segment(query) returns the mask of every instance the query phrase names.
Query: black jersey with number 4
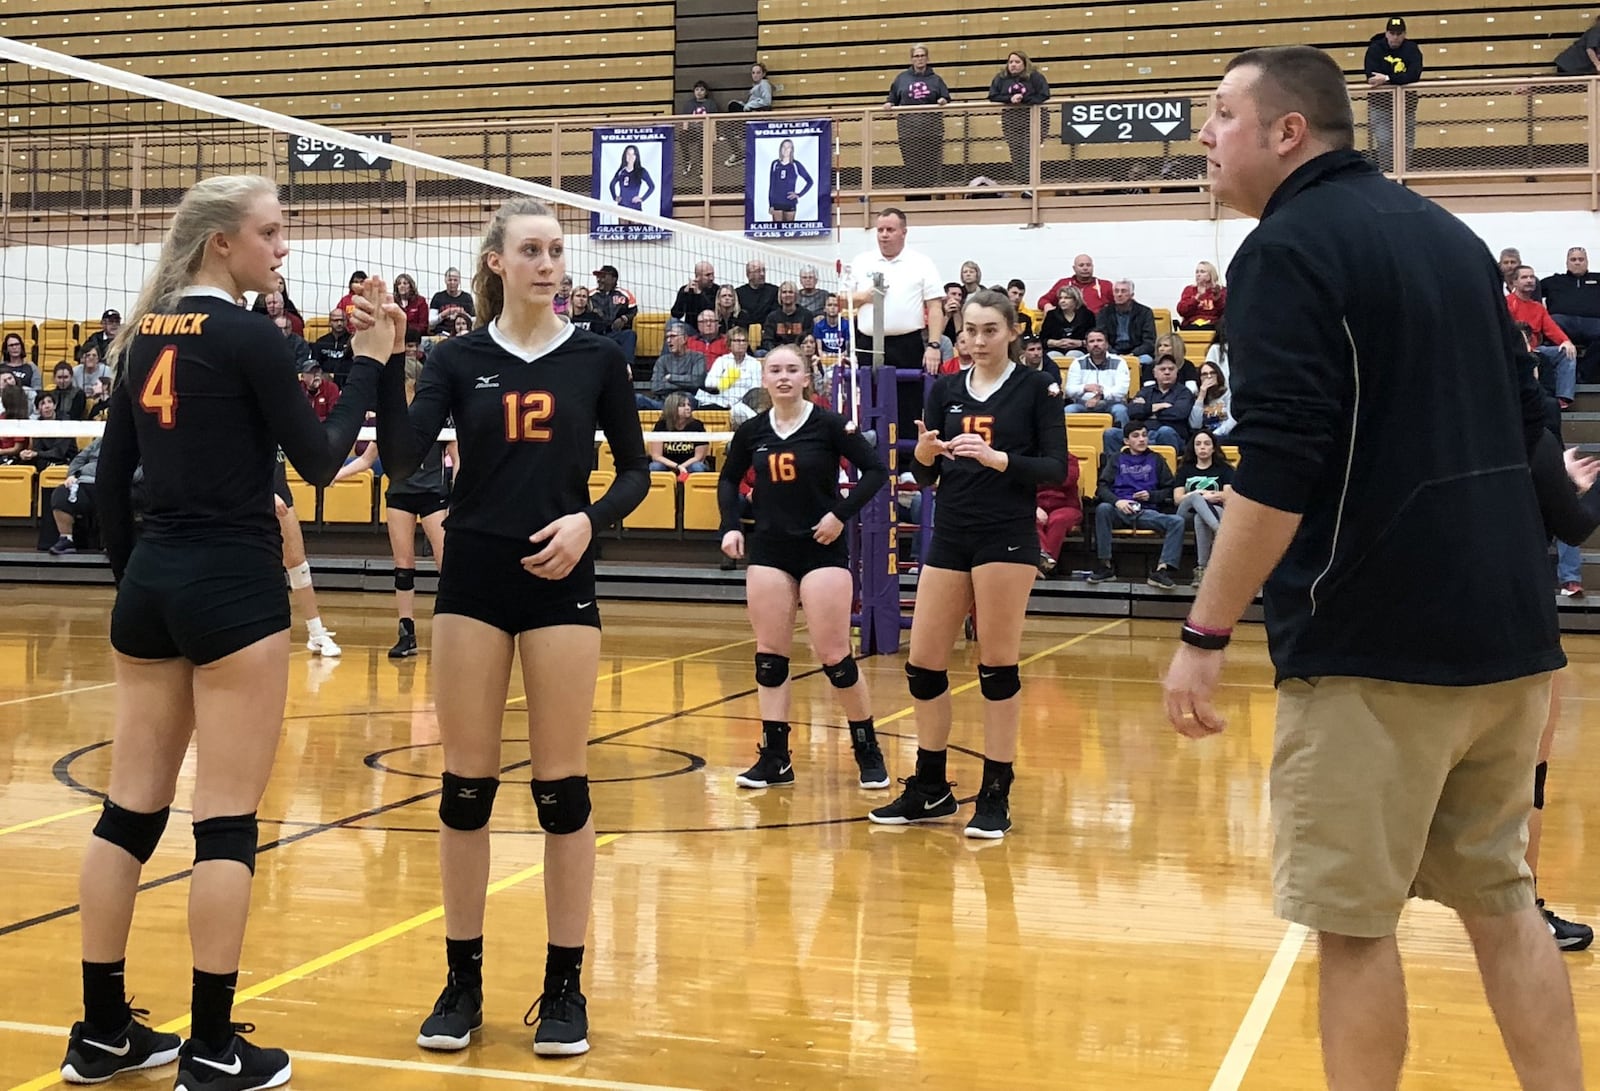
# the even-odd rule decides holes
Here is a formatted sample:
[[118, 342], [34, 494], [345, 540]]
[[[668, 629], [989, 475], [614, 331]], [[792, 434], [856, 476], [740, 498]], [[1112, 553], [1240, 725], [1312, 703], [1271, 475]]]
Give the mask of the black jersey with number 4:
[[939, 481], [934, 527], [964, 531], [981, 530], [1004, 524], [1033, 523], [1038, 484], [1059, 482], [1066, 477], [1066, 440], [1062, 400], [1051, 392], [1048, 376], [1014, 364], [1005, 378], [982, 398], [974, 397], [968, 384], [973, 370], [942, 376], [931, 387], [925, 409], [924, 424], [947, 442], [965, 431], [980, 434], [994, 450], [1006, 452], [1010, 463], [1004, 472], [988, 468], [972, 458], [938, 457], [931, 467], [912, 459], [912, 474], [923, 486]]
[[[751, 466], [755, 471], [752, 501], [756, 536], [774, 540], [810, 539], [819, 520], [830, 512], [844, 523], [857, 514], [887, 481], [886, 464], [861, 434], [847, 430], [843, 416], [809, 403], [806, 417], [792, 433], [781, 436], [774, 426], [770, 410], [757, 415], [738, 427], [730, 443], [717, 488], [724, 532], [739, 529], [739, 486]], [[839, 497], [840, 458], [850, 461], [860, 476], [847, 496]]]
[[339, 403], [324, 423], [318, 420], [296, 375], [289, 343], [266, 316], [240, 308], [221, 294], [198, 290], [161, 312], [143, 315], [127, 349], [110, 405], [97, 479], [105, 545], [114, 574], [121, 574], [134, 547], [130, 488], [134, 471], [142, 462], [147, 503], [142, 534], [153, 541], [183, 543], [225, 540], [256, 544], [276, 554], [283, 548], [273, 506], [273, 485], [279, 448], [307, 481], [321, 485], [330, 482], [350, 450], [367, 412], [381, 399], [380, 419], [403, 420], [405, 404], [403, 358], [396, 356], [387, 368], [374, 359], [357, 357]]
[[[454, 420], [463, 467], [454, 482], [446, 528], [523, 541], [555, 520], [574, 513], [587, 513], [598, 531], [626, 516], [642, 501], [649, 488], [648, 461], [627, 363], [614, 341], [567, 326], [551, 343], [528, 353], [512, 350], [493, 325], [444, 341], [428, 356], [410, 408], [410, 432], [403, 449], [380, 446], [386, 466], [398, 478], [410, 475], [449, 417]], [[597, 425], [611, 445], [617, 475], [604, 496], [591, 504], [588, 489]]]

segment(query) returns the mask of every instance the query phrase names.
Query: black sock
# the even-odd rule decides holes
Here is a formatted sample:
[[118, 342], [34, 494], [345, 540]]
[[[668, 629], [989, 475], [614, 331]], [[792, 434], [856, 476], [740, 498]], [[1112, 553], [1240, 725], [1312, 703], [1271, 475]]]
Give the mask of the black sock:
[[84, 1021], [97, 1031], [114, 1034], [124, 1028], [132, 1016], [125, 995], [124, 979], [125, 959], [109, 963], [82, 962], [84, 1008]]
[[762, 720], [763, 728], [761, 746], [761, 750], [773, 750], [787, 753], [789, 749], [788, 743], [790, 730], [790, 726], [787, 722], [772, 720]]
[[192, 1014], [192, 1036], [213, 1053], [226, 1048], [234, 1036], [231, 1013], [238, 977], [238, 971], [227, 974], [213, 974], [194, 969], [191, 1008]]
[[547, 994], [558, 993], [569, 987], [575, 990], [580, 978], [584, 946], [564, 947], [548, 943], [544, 990]]
[[997, 791], [1003, 795], [1007, 795], [1014, 779], [1013, 762], [1001, 762], [984, 758], [981, 790]]
[[915, 777], [918, 781], [928, 785], [947, 785], [946, 766], [947, 753], [944, 749], [933, 751], [919, 748], [917, 752]]
[[873, 718], [869, 717], [862, 720], [852, 720], [848, 721], [852, 744], [856, 749], [867, 748], [876, 744]]
[[401, 630], [410, 635], [414, 635], [415, 631], [415, 624], [414, 619], [407, 617], [403, 617], [399, 619], [399, 625]]
[[451, 983], [470, 988], [482, 988], [482, 966], [483, 940], [481, 936], [474, 939], [464, 940], [446, 939], [447, 959]]

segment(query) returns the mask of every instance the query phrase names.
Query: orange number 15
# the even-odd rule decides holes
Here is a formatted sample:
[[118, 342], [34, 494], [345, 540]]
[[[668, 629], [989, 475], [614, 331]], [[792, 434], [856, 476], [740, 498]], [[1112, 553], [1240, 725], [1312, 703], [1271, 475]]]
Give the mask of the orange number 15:
[[144, 410], [157, 416], [159, 425], [164, 429], [175, 428], [175, 414], [178, 400], [174, 380], [174, 368], [178, 353], [177, 345], [167, 345], [161, 351], [141, 390], [140, 405]]
[[992, 426], [994, 419], [992, 415], [969, 415], [962, 418], [962, 431], [969, 433], [975, 433], [981, 436], [985, 443], [993, 445]]

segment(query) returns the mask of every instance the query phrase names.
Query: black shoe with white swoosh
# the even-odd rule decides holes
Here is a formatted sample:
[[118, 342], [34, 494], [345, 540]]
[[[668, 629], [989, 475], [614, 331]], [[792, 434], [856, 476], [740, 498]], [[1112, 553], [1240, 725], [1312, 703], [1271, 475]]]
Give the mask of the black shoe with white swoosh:
[[751, 768], [736, 776], [736, 785], [746, 788], [762, 788], [792, 786], [795, 780], [791, 754], [787, 750], [761, 749], [758, 753], [758, 760]]
[[955, 814], [958, 808], [951, 783], [924, 784], [914, 776], [901, 779], [904, 790], [896, 800], [885, 806], [869, 812], [870, 822], [886, 825], [902, 825], [945, 818]]
[[129, 1024], [114, 1035], [100, 1034], [83, 1022], [75, 1023], [71, 1029], [67, 1053], [60, 1069], [62, 1079], [69, 1084], [95, 1084], [109, 1080], [120, 1073], [154, 1068], [169, 1064], [178, 1058], [182, 1040], [178, 1035], [159, 1033], [140, 1022], [138, 1017], [149, 1015], [143, 1009], [132, 1009]]
[[220, 1052], [214, 1053], [193, 1038], [185, 1042], [179, 1054], [179, 1069], [174, 1091], [258, 1091], [283, 1085], [292, 1077], [289, 1055], [283, 1050], [259, 1047], [247, 1041], [241, 1034], [254, 1032], [254, 1024], [236, 1024], [234, 1036]]

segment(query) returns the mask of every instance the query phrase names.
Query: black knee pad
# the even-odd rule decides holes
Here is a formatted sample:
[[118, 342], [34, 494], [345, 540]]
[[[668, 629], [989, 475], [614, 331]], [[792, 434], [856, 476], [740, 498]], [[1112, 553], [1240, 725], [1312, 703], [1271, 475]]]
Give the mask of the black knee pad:
[[1005, 700], [1017, 695], [1021, 689], [1019, 666], [1015, 664], [1007, 666], [987, 666], [980, 664], [978, 668], [980, 691], [984, 699], [994, 701]]
[[766, 688], [776, 688], [782, 686], [788, 677], [790, 661], [788, 657], [771, 653], [757, 652], [755, 656], [755, 676], [758, 686]]
[[917, 666], [908, 662], [905, 669], [910, 694], [916, 700], [932, 700], [948, 691], [948, 672], [941, 670], [937, 671]]
[[1534, 808], [1543, 810], [1545, 802], [1545, 787], [1548, 768], [1548, 762], [1541, 761], [1536, 764], [1535, 770], [1533, 804]]
[[416, 571], [414, 568], [405, 568], [395, 567], [393, 571], [394, 587], [396, 591], [414, 591]]
[[498, 778], [465, 778], [447, 771], [442, 774], [443, 789], [440, 800], [439, 815], [444, 826], [459, 831], [467, 832], [481, 829], [488, 825], [499, 784]]
[[243, 864], [254, 874], [258, 841], [258, 825], [255, 813], [245, 815], [223, 816], [194, 822], [195, 863], [218, 860], [232, 860]]
[[833, 686], [840, 689], [848, 689], [854, 686], [859, 679], [859, 672], [857, 664], [852, 656], [848, 655], [834, 665], [823, 665], [823, 671]]
[[532, 780], [531, 788], [541, 829], [552, 834], [568, 834], [580, 831], [588, 821], [591, 811], [588, 777], [584, 776], [573, 776], [551, 781]]
[[165, 808], [153, 813], [136, 812], [120, 807], [108, 798], [104, 803], [101, 815], [94, 828], [92, 835], [121, 848], [142, 864], [147, 863], [161, 839], [168, 821], [170, 809]]

